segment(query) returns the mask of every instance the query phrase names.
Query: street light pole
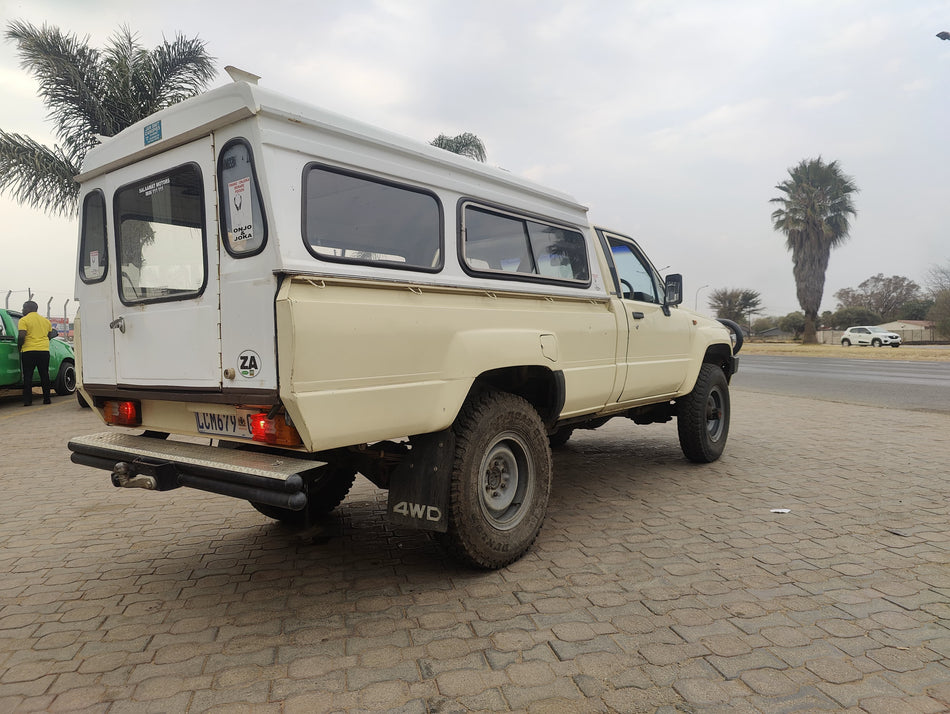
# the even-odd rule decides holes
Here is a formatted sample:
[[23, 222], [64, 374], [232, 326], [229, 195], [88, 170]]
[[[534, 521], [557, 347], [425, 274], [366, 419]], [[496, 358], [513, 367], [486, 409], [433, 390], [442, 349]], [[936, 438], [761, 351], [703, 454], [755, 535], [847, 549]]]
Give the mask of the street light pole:
[[698, 297], [701, 290], [710, 287], [707, 283], [706, 285], [700, 286], [696, 291], [695, 299], [694, 304], [694, 311], [698, 311]]

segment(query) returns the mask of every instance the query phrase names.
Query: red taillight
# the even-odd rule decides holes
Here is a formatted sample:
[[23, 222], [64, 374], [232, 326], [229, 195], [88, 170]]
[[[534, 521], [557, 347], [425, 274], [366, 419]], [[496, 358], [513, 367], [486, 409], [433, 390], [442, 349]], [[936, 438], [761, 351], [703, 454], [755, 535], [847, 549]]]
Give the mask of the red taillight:
[[265, 443], [284, 446], [299, 446], [302, 441], [296, 429], [287, 423], [283, 415], [278, 415], [271, 419], [266, 412], [253, 414], [250, 418], [249, 423], [253, 440]]
[[103, 407], [104, 411], [104, 418], [106, 423], [121, 426], [137, 426], [141, 424], [140, 404], [136, 401], [106, 401]]

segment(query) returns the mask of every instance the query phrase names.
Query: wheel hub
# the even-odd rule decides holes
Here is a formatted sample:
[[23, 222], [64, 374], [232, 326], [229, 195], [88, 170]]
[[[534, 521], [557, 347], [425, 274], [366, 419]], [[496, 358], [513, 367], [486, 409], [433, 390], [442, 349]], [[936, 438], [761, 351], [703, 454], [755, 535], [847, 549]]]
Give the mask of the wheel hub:
[[513, 479], [517, 478], [517, 465], [510, 453], [498, 453], [491, 459], [487, 469], [484, 487], [484, 497], [489, 508], [494, 511], [502, 511], [509, 507], [514, 499], [516, 488], [509, 488]]

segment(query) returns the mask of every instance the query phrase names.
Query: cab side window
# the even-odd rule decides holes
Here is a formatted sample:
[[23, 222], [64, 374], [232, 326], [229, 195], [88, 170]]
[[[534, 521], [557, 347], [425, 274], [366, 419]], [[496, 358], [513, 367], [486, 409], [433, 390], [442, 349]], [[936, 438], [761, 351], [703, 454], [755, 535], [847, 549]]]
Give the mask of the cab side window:
[[622, 298], [644, 302], [661, 303], [660, 294], [651, 266], [628, 244], [611, 238], [609, 243], [621, 286]]
[[94, 190], [84, 197], [82, 208], [79, 270], [81, 280], [88, 284], [100, 282], [106, 277], [108, 265], [108, 256], [106, 236], [106, 208], [104, 194], [99, 190]]
[[233, 139], [226, 144], [219, 155], [219, 185], [222, 196], [220, 203], [220, 218], [224, 245], [229, 254], [235, 257], [247, 257], [259, 254], [265, 246], [267, 235], [267, 225], [250, 146], [244, 139]]

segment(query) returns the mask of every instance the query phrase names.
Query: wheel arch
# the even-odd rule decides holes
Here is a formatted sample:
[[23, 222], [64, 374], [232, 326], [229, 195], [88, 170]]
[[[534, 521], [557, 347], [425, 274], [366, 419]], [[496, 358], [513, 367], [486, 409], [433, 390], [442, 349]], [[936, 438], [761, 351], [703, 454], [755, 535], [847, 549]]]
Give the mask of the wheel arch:
[[[724, 344], [714, 344], [709, 346], [704, 354], [703, 359], [703, 364], [713, 364], [720, 367], [726, 377], [727, 383], [731, 381], [731, 377], [735, 371], [735, 359], [730, 348]], [[698, 376], [698, 367], [697, 369], [697, 378]]]
[[522, 397], [536, 409], [546, 427], [552, 428], [564, 406], [566, 393], [564, 372], [536, 365], [521, 365], [494, 369], [481, 373], [474, 381], [466, 400], [474, 394], [486, 389], [493, 389], [510, 393]]

